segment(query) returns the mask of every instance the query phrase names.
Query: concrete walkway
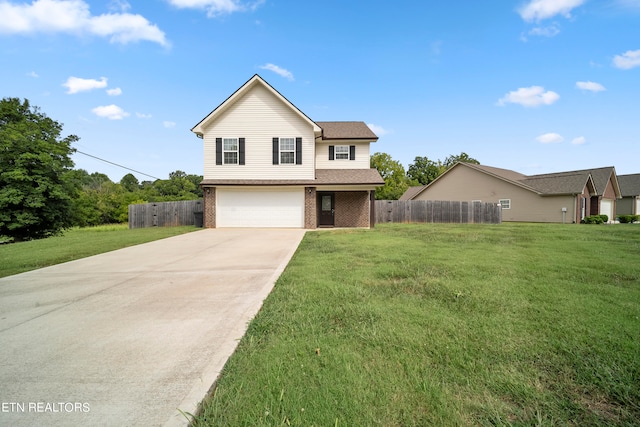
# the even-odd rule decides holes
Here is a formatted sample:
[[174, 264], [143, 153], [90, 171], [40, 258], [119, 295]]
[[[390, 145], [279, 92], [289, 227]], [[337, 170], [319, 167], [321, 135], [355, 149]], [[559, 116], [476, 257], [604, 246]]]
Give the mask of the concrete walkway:
[[304, 230], [284, 229], [219, 229], [203, 230], [0, 279], [0, 426], [176, 426], [189, 424], [177, 409], [192, 413], [211, 386], [246, 330], [248, 321], [254, 317], [304, 235]]

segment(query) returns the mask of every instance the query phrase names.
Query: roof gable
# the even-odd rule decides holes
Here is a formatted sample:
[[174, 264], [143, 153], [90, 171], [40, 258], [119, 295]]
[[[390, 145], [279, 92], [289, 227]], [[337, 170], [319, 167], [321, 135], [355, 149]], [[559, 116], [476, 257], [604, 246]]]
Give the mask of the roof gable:
[[199, 136], [202, 136], [205, 128], [219, 117], [222, 113], [226, 111], [240, 99], [258, 85], [265, 88], [300, 117], [312, 126], [314, 133], [320, 134], [322, 129], [300, 110], [257, 74], [256, 74], [231, 95], [190, 130]]

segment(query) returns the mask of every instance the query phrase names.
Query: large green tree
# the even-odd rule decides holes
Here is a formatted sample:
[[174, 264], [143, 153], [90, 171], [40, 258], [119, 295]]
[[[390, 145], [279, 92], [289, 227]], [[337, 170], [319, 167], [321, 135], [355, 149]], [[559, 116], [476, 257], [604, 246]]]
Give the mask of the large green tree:
[[445, 170], [450, 168], [459, 162], [469, 163], [474, 164], [480, 164], [479, 161], [471, 157], [465, 152], [462, 152], [458, 155], [452, 155], [446, 158], [443, 163]]
[[384, 186], [380, 187], [376, 189], [376, 199], [383, 200], [396, 200], [400, 198], [409, 187], [409, 182], [406, 176], [404, 168], [400, 162], [392, 159], [390, 154], [377, 152], [370, 156], [370, 167], [377, 169], [385, 182]]
[[433, 161], [426, 157], [417, 156], [412, 164], [410, 164], [407, 171], [407, 175], [410, 180], [415, 181], [421, 185], [426, 185], [433, 181], [441, 174], [445, 171], [445, 168], [441, 161]]
[[26, 99], [22, 101], [17, 98], [5, 98], [0, 101], [0, 236], [6, 236], [17, 241], [47, 237], [58, 233], [72, 224], [71, 200], [74, 190], [67, 173], [74, 167], [70, 155], [75, 151], [70, 145], [80, 139], [74, 135], [61, 138], [62, 124], [48, 117]]
[[468, 153], [463, 152], [458, 155], [451, 155], [446, 158], [444, 162], [440, 160], [434, 161], [426, 157], [417, 156], [412, 164], [409, 165], [407, 172], [407, 176], [412, 182], [416, 182], [422, 185], [426, 185], [432, 182], [442, 174], [459, 162], [463, 162], [477, 164], [481, 163], [467, 154]]

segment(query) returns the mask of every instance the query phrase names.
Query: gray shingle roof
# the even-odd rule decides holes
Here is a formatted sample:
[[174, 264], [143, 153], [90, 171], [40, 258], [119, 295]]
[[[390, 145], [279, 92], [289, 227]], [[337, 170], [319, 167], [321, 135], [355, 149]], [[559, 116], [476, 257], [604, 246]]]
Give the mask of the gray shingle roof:
[[520, 181], [524, 184], [529, 186], [535, 189], [539, 192], [546, 195], [575, 194], [583, 193], [582, 192], [589, 179], [589, 173], [558, 173], [556, 174], [532, 176]]
[[353, 185], [362, 184], [375, 185], [379, 186], [384, 185], [384, 181], [375, 167], [368, 169], [316, 169], [316, 185], [325, 184], [348, 184]]
[[322, 128], [322, 140], [328, 140], [360, 139], [372, 141], [378, 139], [374, 132], [363, 122], [359, 121], [348, 121], [344, 122], [315, 122], [318, 126]]
[[427, 187], [425, 186], [415, 186], [413, 187], [409, 187], [405, 192], [399, 199], [400, 200], [411, 200], [424, 189]]
[[621, 192], [622, 197], [631, 197], [640, 195], [640, 174], [632, 174], [628, 175], [619, 175], [618, 180]]

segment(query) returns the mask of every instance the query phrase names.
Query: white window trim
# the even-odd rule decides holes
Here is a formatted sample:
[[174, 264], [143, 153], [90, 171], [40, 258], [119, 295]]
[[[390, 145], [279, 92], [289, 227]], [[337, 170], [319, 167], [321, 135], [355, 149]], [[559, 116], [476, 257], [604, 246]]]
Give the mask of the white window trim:
[[[279, 152], [279, 165], [296, 165], [296, 137], [279, 137], [279, 147], [278, 145]], [[283, 150], [282, 143], [283, 139], [287, 139], [292, 141], [293, 145], [292, 149], [288, 150]], [[292, 153], [292, 162], [283, 162], [283, 153]]]
[[[511, 199], [499, 199], [499, 204], [501, 205], [502, 209], [509, 210], [507, 209], [511, 209]], [[507, 206], [506, 208], [503, 202], [507, 202]]]
[[[342, 160], [350, 160], [350, 146], [348, 145], [335, 145], [334, 148], [334, 159], [339, 161]], [[346, 158], [338, 158], [339, 154], [345, 155], [346, 153]], [[339, 153], [339, 148], [341, 149], [345, 149], [346, 147], [346, 152], [341, 152]]]
[[[228, 165], [238, 165], [239, 163], [239, 138], [223, 138], [222, 143], [223, 160], [223, 164]], [[236, 150], [225, 150], [226, 144], [224, 143], [228, 142], [232, 142], [230, 141], [235, 141]], [[235, 158], [235, 162], [227, 162], [227, 160], [225, 154], [227, 153], [234, 153], [236, 154]]]

